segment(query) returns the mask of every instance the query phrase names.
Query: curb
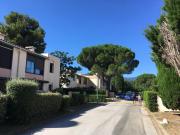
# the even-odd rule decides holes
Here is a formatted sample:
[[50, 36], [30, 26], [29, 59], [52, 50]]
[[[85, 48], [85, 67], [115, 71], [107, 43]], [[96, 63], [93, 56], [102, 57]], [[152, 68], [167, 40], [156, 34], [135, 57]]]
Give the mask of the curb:
[[157, 130], [153, 122], [152, 121], [152, 120], [149, 114], [146, 109], [142, 106], [141, 108], [141, 112], [143, 116], [142, 121], [143, 119], [143, 124], [146, 135], [160, 135]]
[[153, 123], [157, 125], [159, 130], [160, 130], [161, 134], [160, 132], [160, 135], [169, 135], [165, 129], [164, 128], [155, 117], [152, 113], [151, 115], [150, 115], [153, 120]]
[[145, 110], [146, 110], [146, 111], [150, 117], [155, 128], [158, 134], [159, 135], [169, 135], [165, 129], [164, 128], [155, 117], [153, 113], [152, 114], [149, 110], [145, 109], [147, 108], [143, 106], [142, 108]]

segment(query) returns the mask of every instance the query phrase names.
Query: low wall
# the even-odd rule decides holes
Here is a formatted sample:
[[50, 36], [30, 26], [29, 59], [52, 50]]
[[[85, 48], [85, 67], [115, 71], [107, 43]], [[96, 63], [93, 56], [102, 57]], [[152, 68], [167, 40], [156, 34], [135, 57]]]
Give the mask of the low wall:
[[158, 106], [159, 112], [163, 112], [174, 111], [171, 109], [169, 109], [164, 106], [161, 98], [158, 96], [157, 99]]

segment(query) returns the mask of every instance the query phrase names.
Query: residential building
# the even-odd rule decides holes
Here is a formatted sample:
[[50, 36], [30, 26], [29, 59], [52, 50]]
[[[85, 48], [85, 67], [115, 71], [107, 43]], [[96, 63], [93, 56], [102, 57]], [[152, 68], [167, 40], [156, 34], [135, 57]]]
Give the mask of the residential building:
[[3, 90], [5, 85], [5, 82], [10, 79], [14, 79], [19, 78], [35, 80], [38, 82], [39, 86], [39, 90], [47, 91], [53, 89], [59, 88], [60, 65], [60, 62], [58, 58], [53, 56], [46, 53], [42, 54], [35, 53], [35, 48], [31, 46], [27, 47], [28, 48], [23, 48], [10, 43], [4, 40], [4, 36], [0, 33], [0, 85], [0, 89]]
[[106, 85], [105, 81], [96, 75], [88, 75], [77, 73], [79, 74], [74, 74], [76, 75], [72, 78], [70, 78], [70, 83], [69, 85], [65, 85], [62, 87], [67, 88], [71, 88], [82, 87], [80, 88], [87, 87], [93, 87], [99, 89], [106, 89]]

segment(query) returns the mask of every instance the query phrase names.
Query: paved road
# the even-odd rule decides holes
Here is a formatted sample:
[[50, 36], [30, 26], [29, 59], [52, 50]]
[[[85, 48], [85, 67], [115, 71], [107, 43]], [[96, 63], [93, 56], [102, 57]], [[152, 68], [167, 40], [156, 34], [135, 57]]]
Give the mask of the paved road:
[[147, 115], [146, 111], [145, 111], [138, 105], [133, 105], [132, 103], [122, 102], [118, 102], [114, 103], [108, 103], [107, 105], [95, 106], [86, 107], [81, 110], [75, 112], [71, 114], [67, 115], [62, 118], [60, 118], [55, 121], [48, 124], [43, 127], [27, 133], [24, 135], [157, 135], [155, 130], [150, 119]]

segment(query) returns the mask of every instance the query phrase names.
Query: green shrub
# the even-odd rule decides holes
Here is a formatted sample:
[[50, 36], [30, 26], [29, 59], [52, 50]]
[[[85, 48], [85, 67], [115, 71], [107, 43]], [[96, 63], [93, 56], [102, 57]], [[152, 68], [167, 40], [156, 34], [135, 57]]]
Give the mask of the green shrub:
[[98, 95], [98, 99], [97, 100], [97, 95], [88, 95], [88, 102], [107, 102], [106, 97], [105, 95]]
[[[100, 89], [98, 89], [98, 94], [101, 95], [106, 95], [106, 90]], [[97, 92], [97, 91], [96, 89], [96, 93], [93, 94], [96, 94]], [[91, 93], [90, 95], [92, 95]]]
[[66, 95], [69, 93], [67, 92], [78, 92], [82, 94], [85, 92], [88, 94], [95, 94], [96, 92], [95, 88], [93, 87], [85, 87], [83, 88], [78, 87], [74, 88], [64, 88], [60, 91], [64, 92], [62, 93]]
[[6, 116], [7, 106], [7, 98], [8, 100], [7, 96], [1, 95], [0, 96], [0, 123], [4, 121]]
[[159, 64], [158, 67], [158, 74], [157, 78], [158, 82], [158, 93], [162, 99], [162, 100], [164, 104], [167, 108], [177, 110], [175, 109], [180, 109], [180, 78], [172, 67], [165, 67], [167, 66], [163, 64]]
[[56, 93], [58, 92], [59, 93], [63, 94], [63, 88], [57, 88], [53, 90], [51, 90], [51, 92]]
[[66, 95], [64, 95], [62, 101], [62, 110], [66, 110], [70, 105], [71, 104], [71, 100], [70, 96]]
[[15, 80], [12, 80], [8, 81], [6, 85], [7, 93], [9, 95], [8, 106], [7, 112], [8, 118], [12, 121], [18, 122], [21, 123], [27, 122], [29, 121], [31, 106], [33, 104], [31, 104], [35, 95], [36, 90], [38, 89], [38, 85], [36, 82], [28, 80], [24, 80], [19, 79]]
[[36, 93], [37, 87], [38, 89], [38, 85], [36, 82], [28, 80], [23, 80], [17, 79], [19, 80], [12, 80], [8, 82], [7, 83], [8, 100], [7, 107], [7, 115], [9, 119], [9, 120], [22, 124], [30, 122], [32, 118], [44, 118], [48, 115], [56, 113], [59, 111], [60, 111], [62, 103], [62, 95], [59, 93]]
[[11, 80], [6, 83], [7, 94], [14, 97], [18, 97], [18, 96], [22, 98], [22, 97], [26, 96], [24, 97], [28, 96], [26, 97], [33, 96], [36, 92], [36, 91], [38, 88], [38, 84], [34, 81], [30, 80], [14, 79], [15, 80]]
[[77, 93], [72, 93], [71, 104], [73, 106], [80, 105], [85, 103], [85, 96], [83, 94]]
[[39, 93], [35, 95], [32, 102], [31, 103], [31, 109], [29, 113], [30, 117], [31, 116], [30, 118], [39, 117], [44, 118], [48, 115], [56, 113], [59, 111], [60, 111], [62, 103], [62, 95], [58, 93]]
[[157, 97], [157, 93], [156, 92], [148, 91], [144, 91], [144, 93], [143, 98], [146, 106], [151, 112], [155, 112], [158, 111]]

